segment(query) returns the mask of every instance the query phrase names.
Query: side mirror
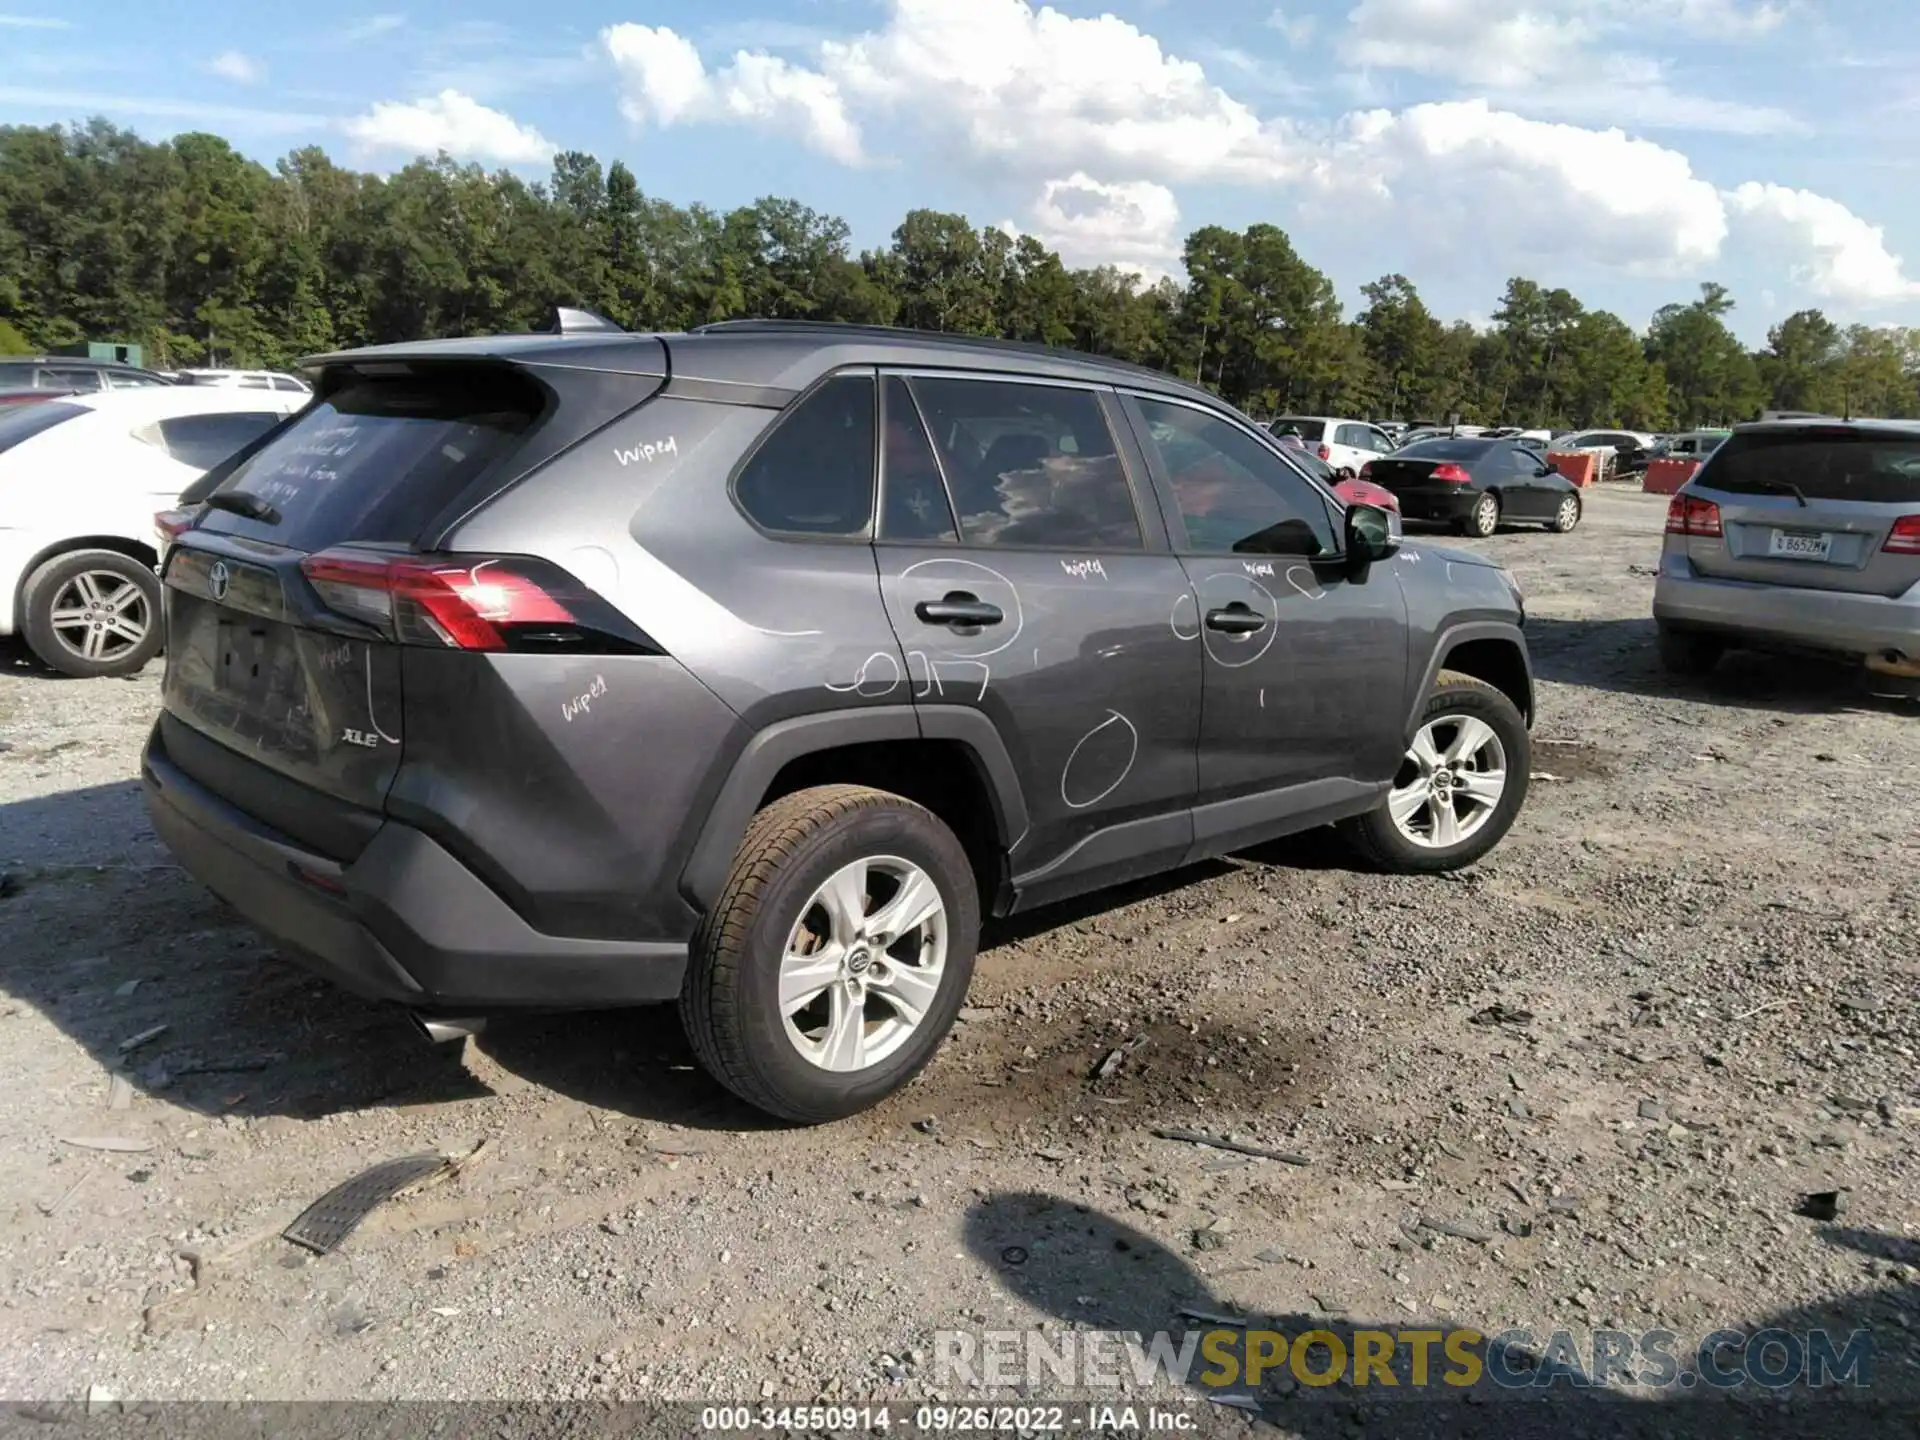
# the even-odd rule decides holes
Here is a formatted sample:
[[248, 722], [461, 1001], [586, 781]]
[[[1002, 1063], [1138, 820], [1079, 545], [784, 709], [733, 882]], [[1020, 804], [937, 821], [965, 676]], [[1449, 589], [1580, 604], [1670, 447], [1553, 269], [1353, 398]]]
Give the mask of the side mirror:
[[1389, 558], [1400, 549], [1402, 537], [1399, 517], [1384, 509], [1357, 502], [1347, 508], [1344, 523], [1344, 543], [1348, 572], [1356, 581], [1364, 579], [1372, 564]]

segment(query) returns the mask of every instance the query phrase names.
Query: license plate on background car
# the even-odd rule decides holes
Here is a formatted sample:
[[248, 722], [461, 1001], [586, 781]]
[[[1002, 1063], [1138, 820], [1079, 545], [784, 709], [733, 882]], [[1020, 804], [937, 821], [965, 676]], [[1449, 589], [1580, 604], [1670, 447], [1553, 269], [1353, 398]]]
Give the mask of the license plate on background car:
[[1833, 538], [1832, 533], [1775, 529], [1771, 533], [1768, 551], [1769, 557], [1802, 560], [1826, 561], [1830, 556]]

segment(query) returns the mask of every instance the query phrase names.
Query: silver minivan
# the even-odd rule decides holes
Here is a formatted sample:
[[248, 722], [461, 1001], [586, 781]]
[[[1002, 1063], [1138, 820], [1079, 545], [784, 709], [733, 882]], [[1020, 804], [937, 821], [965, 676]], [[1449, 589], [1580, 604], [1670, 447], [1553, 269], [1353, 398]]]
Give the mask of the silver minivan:
[[1739, 426], [1671, 501], [1653, 605], [1662, 661], [1673, 671], [1704, 674], [1728, 647], [1812, 651], [1857, 661], [1879, 675], [1920, 681], [1920, 422], [1804, 419]]

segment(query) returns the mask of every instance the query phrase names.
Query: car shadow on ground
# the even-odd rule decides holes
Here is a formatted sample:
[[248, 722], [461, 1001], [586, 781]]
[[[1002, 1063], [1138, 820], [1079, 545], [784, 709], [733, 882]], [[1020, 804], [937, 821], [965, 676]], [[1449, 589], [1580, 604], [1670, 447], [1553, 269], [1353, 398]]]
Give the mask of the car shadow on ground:
[[[0, 806], [0, 857], [13, 891], [0, 899], [0, 1028], [17, 1020], [8, 1010], [30, 1007], [82, 1048], [94, 1065], [102, 1123], [130, 1095], [145, 1095], [206, 1115], [311, 1119], [373, 1108], [477, 1100], [494, 1092], [456, 1048], [429, 1045], [401, 1008], [361, 999], [308, 971], [175, 864], [150, 831], [139, 783], [128, 781], [49, 794]], [[776, 1124], [712, 1081], [698, 1065], [670, 1004], [614, 1011], [496, 1016], [470, 1044], [482, 1058], [521, 1080], [597, 1108], [698, 1129], [742, 1131]], [[1227, 862], [1210, 861], [988, 924], [981, 949], [1017, 944], [1129, 904], [1165, 896], [1232, 872]], [[1249, 862], [1311, 868], [1353, 863], [1330, 830], [1318, 830], [1248, 852]]]
[[[1465, 1347], [1482, 1363], [1482, 1378], [1472, 1386], [1413, 1386], [1408, 1346], [1397, 1346], [1394, 1386], [1339, 1383], [1303, 1386], [1283, 1362], [1250, 1387], [1239, 1374], [1210, 1393], [1235, 1397], [1232, 1408], [1306, 1440], [1345, 1440], [1356, 1435], [1404, 1440], [1486, 1437], [1502, 1440], [1582, 1440], [1589, 1436], [1714, 1440], [1724, 1437], [1847, 1437], [1912, 1434], [1920, 1415], [1920, 1345], [1909, 1326], [1920, 1288], [1899, 1283], [1841, 1297], [1824, 1308], [1791, 1310], [1748, 1322], [1730, 1315], [1718, 1323], [1749, 1335], [1771, 1328], [1801, 1336], [1825, 1329], [1842, 1353], [1853, 1331], [1870, 1332], [1866, 1386], [1772, 1392], [1750, 1382], [1718, 1394], [1682, 1381], [1649, 1400], [1589, 1386], [1577, 1361], [1570, 1374], [1556, 1362], [1589, 1352], [1550, 1349], [1551, 1332], [1575, 1326], [1543, 1314], [1531, 1340], [1499, 1334]], [[1473, 1317], [1359, 1318], [1327, 1308], [1336, 1302], [1317, 1295], [1313, 1311], [1245, 1313], [1221, 1298], [1195, 1266], [1143, 1231], [1071, 1199], [1038, 1191], [987, 1195], [970, 1206], [961, 1223], [966, 1250], [1009, 1294], [1054, 1320], [1049, 1349], [1060, 1351], [1061, 1326], [1151, 1337], [1166, 1331], [1176, 1352], [1184, 1335], [1245, 1328], [1279, 1332], [1289, 1343], [1311, 1331], [1309, 1372], [1328, 1373], [1335, 1354], [1355, 1355], [1357, 1333], [1476, 1327]], [[1821, 1241], [1863, 1254], [1910, 1263], [1920, 1255], [1915, 1241], [1871, 1231], [1826, 1228], [1815, 1232]], [[935, 1376], [955, 1402], [966, 1402], [965, 1384], [984, 1380], [984, 1340], [975, 1337], [974, 1371]], [[1691, 1371], [1700, 1335], [1679, 1335], [1672, 1348], [1681, 1372]], [[1198, 1350], [1186, 1389], [1199, 1400], [1210, 1392], [1200, 1380], [1211, 1359]], [[1043, 1370], [1037, 1382], [1019, 1388], [1038, 1399], [1065, 1387]], [[1436, 1341], [1429, 1378], [1461, 1372]], [[1285, 1257], [1274, 1260], [1277, 1277], [1291, 1276]], [[1307, 1282], [1280, 1277], [1279, 1286], [1296, 1289]], [[1557, 1373], [1552, 1386], [1526, 1384]]]
[[1530, 615], [1525, 629], [1536, 680], [1658, 698], [1778, 713], [1823, 714], [1855, 709], [1899, 713], [1916, 709], [1914, 700], [1873, 695], [1861, 668], [1815, 658], [1732, 651], [1705, 677], [1672, 676], [1659, 663], [1653, 619], [1592, 620]]

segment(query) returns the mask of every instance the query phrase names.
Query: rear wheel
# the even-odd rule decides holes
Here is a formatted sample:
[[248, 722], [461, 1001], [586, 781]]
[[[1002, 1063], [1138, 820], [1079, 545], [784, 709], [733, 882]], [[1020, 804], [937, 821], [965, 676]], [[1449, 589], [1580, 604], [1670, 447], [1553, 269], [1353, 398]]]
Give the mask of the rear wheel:
[[1480, 859], [1504, 836], [1525, 800], [1530, 774], [1530, 742], [1524, 719], [1508, 697], [1491, 684], [1459, 672], [1442, 671], [1388, 795], [1379, 809], [1343, 823], [1342, 830], [1363, 856], [1379, 868], [1404, 873], [1434, 873], [1463, 867]]
[[54, 670], [75, 677], [125, 676], [137, 673], [161, 648], [163, 633], [160, 581], [152, 568], [137, 559], [108, 550], [80, 550], [56, 556], [35, 569], [21, 592], [25, 639], [37, 657]]
[[1548, 528], [1555, 533], [1567, 533], [1574, 529], [1581, 519], [1582, 509], [1580, 497], [1569, 494], [1562, 499]]
[[1501, 504], [1497, 495], [1488, 492], [1481, 495], [1468, 515], [1459, 524], [1461, 533], [1478, 538], [1487, 538], [1494, 534], [1498, 526], [1501, 513]]
[[966, 853], [949, 828], [928, 810], [896, 795], [860, 786], [838, 785], [801, 790], [764, 808], [749, 825], [720, 899], [697, 939], [680, 1003], [681, 1017], [700, 1062], [717, 1080], [749, 1103], [782, 1119], [816, 1124], [864, 1110], [907, 1083], [926, 1064], [954, 1021], [970, 981], [979, 922], [977, 886]]
[[1710, 637], [1661, 625], [1657, 629], [1657, 650], [1662, 667], [1672, 674], [1691, 677], [1705, 676], [1715, 668], [1725, 652], [1726, 645]]

